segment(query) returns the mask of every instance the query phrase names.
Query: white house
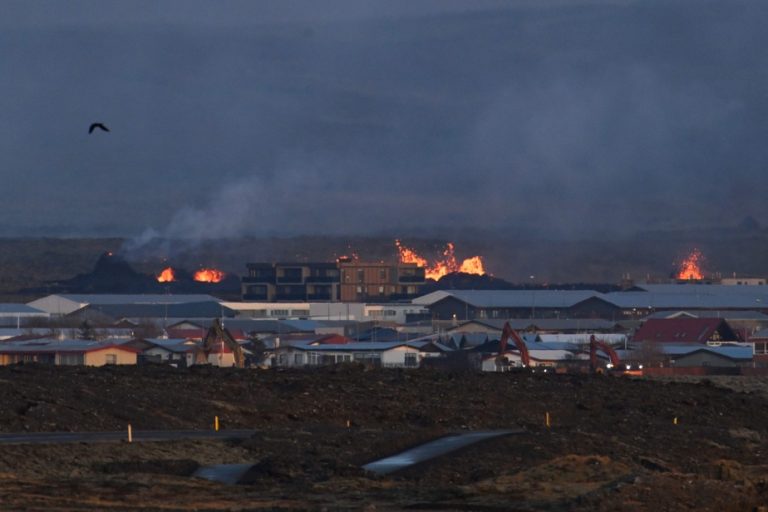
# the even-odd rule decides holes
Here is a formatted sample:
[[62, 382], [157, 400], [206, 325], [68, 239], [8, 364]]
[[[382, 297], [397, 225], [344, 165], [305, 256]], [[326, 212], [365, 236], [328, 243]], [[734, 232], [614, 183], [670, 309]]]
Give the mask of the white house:
[[320, 366], [346, 362], [358, 362], [369, 363], [377, 366], [393, 368], [417, 368], [425, 357], [433, 357], [441, 352], [434, 345], [424, 342], [362, 342], [358, 343], [318, 345], [296, 345], [279, 349], [276, 354], [275, 365], [291, 367], [304, 366]]

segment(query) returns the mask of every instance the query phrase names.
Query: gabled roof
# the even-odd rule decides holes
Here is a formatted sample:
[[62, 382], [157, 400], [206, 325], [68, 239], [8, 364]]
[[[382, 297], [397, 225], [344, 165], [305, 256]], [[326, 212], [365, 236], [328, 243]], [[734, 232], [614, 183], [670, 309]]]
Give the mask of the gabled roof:
[[526, 331], [554, 331], [558, 332], [567, 331], [606, 331], [613, 330], [621, 326], [615, 322], [602, 319], [566, 319], [548, 318], [516, 319], [477, 319], [464, 322], [448, 331], [451, 332], [464, 328], [468, 325], [475, 324], [497, 330], [501, 332], [505, 323], [509, 323], [512, 329], [519, 332]]
[[728, 320], [745, 320], [768, 321], [768, 315], [758, 311], [750, 310], [724, 310], [720, 311], [702, 310], [693, 310], [689, 311], [685, 310], [673, 311], [657, 311], [646, 318], [676, 318], [680, 317], [699, 318], [722, 318]]
[[642, 341], [663, 342], [688, 342], [704, 344], [712, 338], [717, 331], [723, 341], [735, 341], [739, 339], [723, 318], [687, 318], [657, 319], [653, 318], [646, 321], [633, 336], [633, 341], [638, 342]]
[[[258, 319], [228, 318], [223, 320], [223, 323], [226, 328], [232, 330], [239, 330], [245, 333], [253, 332], [262, 333], [313, 333], [321, 322], [310, 320], [292, 320]], [[169, 325], [168, 328], [173, 329], [178, 325], [186, 323], [197, 325], [206, 330], [213, 324], [213, 318], [193, 318], [189, 317], [184, 320]]]
[[[548, 351], [554, 351], [567, 352], [574, 354], [583, 352], [583, 347], [575, 343], [561, 342], [543, 342], [529, 341], [524, 339], [524, 343], [529, 350], [529, 352], [535, 350], [541, 353]], [[483, 353], [498, 353], [500, 346], [500, 340], [490, 338], [486, 343], [472, 348], [471, 350]], [[515, 346], [511, 345], [507, 351], [515, 353], [518, 352]]]
[[6, 314], [15, 315], [19, 314], [25, 316], [31, 315], [46, 316], [50, 315], [46, 312], [41, 310], [30, 306], [26, 304], [14, 303], [0, 303], [0, 314]]
[[39, 339], [39, 340], [20, 342], [5, 342], [0, 345], [0, 353], [56, 353], [60, 352], [75, 353], [84, 353], [113, 348], [135, 353], [140, 351], [139, 350], [121, 343], [113, 342], [107, 342], [107, 343], [83, 340], [63, 340]]
[[150, 343], [155, 347], [174, 353], [182, 353], [193, 352], [199, 348], [200, 344], [190, 340], [182, 339], [149, 339], [145, 340]]
[[208, 294], [58, 294], [58, 296], [75, 302], [86, 304], [98, 304], [102, 305], [111, 304], [178, 304], [208, 302], [220, 302], [220, 299]]
[[[200, 302], [168, 303], [144, 303], [106, 304], [91, 304], [87, 306], [88, 311], [97, 311], [113, 318], [167, 318], [200, 317], [233, 317], [236, 312], [223, 306], [215, 300]], [[71, 314], [79, 314], [79, 310]]]
[[[692, 284], [641, 284], [636, 285], [628, 291], [632, 292], [637, 291], [658, 294], [687, 294], [710, 295], [727, 295], [740, 294], [757, 296], [762, 295], [768, 296], [768, 286], [752, 285], [748, 286], [710, 284], [700, 284], [696, 283]], [[617, 293], [625, 293], [623, 292], [614, 292]]]
[[354, 342], [345, 344], [313, 345], [304, 344], [291, 346], [291, 349], [306, 351], [331, 352], [381, 352], [394, 349], [403, 346], [419, 350], [427, 346], [431, 352], [435, 345], [429, 342]]
[[684, 293], [659, 293], [639, 291], [631, 292], [612, 292], [604, 295], [603, 299], [612, 304], [624, 309], [636, 308], [643, 309], [737, 309], [743, 310], [748, 309], [761, 308], [768, 304], [768, 293], [756, 295], [741, 293], [728, 294], [724, 293], [715, 294], [699, 293]]
[[695, 353], [702, 352], [711, 353], [723, 357], [736, 360], [752, 360], [753, 355], [751, 346], [734, 345], [712, 346], [693, 344], [670, 343], [659, 346], [659, 349], [663, 354], [674, 357], [678, 357], [689, 356]]
[[431, 293], [413, 300], [414, 304], [429, 306], [450, 297], [478, 308], [528, 308], [532, 306], [539, 308], [568, 308], [578, 303], [593, 297], [602, 298], [602, 293], [592, 290], [445, 290]]

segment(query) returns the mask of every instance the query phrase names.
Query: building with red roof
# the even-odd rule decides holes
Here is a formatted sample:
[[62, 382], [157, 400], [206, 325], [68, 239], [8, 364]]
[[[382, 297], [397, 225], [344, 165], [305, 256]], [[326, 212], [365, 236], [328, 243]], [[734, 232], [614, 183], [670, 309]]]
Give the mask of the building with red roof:
[[652, 318], [645, 321], [632, 338], [633, 342], [692, 343], [705, 344], [742, 341], [736, 331], [722, 318], [679, 318], [657, 319]]

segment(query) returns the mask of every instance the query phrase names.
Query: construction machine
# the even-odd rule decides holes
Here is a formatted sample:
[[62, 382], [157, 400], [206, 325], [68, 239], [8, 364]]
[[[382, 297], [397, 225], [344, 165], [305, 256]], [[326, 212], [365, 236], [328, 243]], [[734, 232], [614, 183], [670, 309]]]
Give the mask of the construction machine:
[[608, 356], [610, 362], [605, 366], [611, 373], [625, 375], [642, 375], [642, 365], [636, 370], [632, 370], [629, 365], [623, 365], [616, 351], [608, 344], [603, 341], [599, 340], [592, 334], [590, 337], [590, 367], [592, 372], [601, 373], [605, 370], [598, 364], [597, 350], [600, 350]]
[[500, 340], [499, 353], [500, 358], [506, 350], [510, 338], [519, 352], [522, 365], [526, 368], [530, 367], [530, 355], [527, 347], [523, 339], [513, 330], [508, 322], [506, 322], [502, 331], [502, 336]]
[[238, 368], [243, 368], [245, 361], [244, 353], [242, 348], [227, 330], [223, 326], [221, 320], [217, 318], [209, 329], [204, 338], [201, 348], [197, 351], [195, 359], [195, 364], [207, 364], [209, 361], [209, 356], [217, 347], [221, 348], [226, 347], [232, 352], [234, 359], [234, 365]]

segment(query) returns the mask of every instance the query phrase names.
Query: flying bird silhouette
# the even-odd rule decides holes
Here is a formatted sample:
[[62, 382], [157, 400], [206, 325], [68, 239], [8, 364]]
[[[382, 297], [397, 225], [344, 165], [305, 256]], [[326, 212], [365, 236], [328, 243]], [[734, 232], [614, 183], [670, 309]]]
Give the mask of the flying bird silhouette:
[[110, 131], [104, 124], [100, 123], [92, 123], [89, 128], [88, 133], [91, 134], [97, 128], [98, 128], [106, 132]]

